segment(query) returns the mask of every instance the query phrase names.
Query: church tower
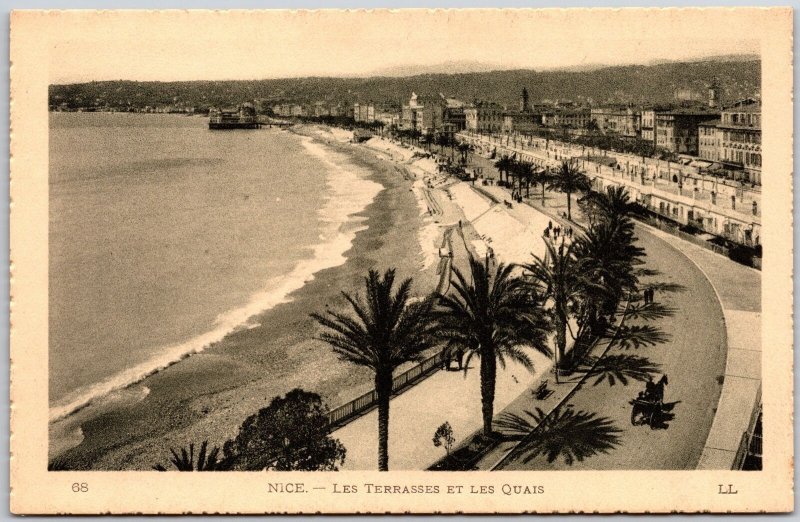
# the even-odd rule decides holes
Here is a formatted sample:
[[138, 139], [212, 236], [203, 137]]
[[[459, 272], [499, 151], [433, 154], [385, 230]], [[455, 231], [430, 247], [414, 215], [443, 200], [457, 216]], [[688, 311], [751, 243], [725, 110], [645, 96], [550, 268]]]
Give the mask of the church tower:
[[718, 78], [714, 77], [708, 89], [708, 104], [710, 108], [721, 108], [721, 90]]
[[529, 98], [527, 89], [523, 87], [520, 102], [520, 111], [526, 113], [530, 111]]

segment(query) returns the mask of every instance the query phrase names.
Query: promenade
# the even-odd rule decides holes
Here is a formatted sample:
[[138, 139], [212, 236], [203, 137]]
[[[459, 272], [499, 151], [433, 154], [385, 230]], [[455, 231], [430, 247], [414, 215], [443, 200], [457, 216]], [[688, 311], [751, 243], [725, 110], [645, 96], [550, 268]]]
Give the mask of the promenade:
[[[616, 347], [609, 352], [608, 361], [567, 403], [568, 409], [590, 413], [620, 429], [619, 443], [605, 453], [567, 465], [562, 459], [549, 462], [542, 456], [528, 460], [530, 452], [502, 465], [506, 469], [731, 469], [744, 432], [752, 429], [753, 414], [760, 400], [760, 325], [761, 273], [701, 247], [649, 226], [637, 223], [636, 233], [647, 254], [645, 267], [654, 273], [642, 279], [642, 284], [656, 287], [657, 301], [665, 313], [660, 317], [646, 319], [630, 313]], [[630, 401], [643, 386], [635, 377], [646, 378], [648, 374], [655, 377], [666, 373], [669, 377], [665, 400], [671, 407], [672, 420], [655, 432], [630, 425]], [[566, 195], [547, 192], [544, 211], [557, 215], [566, 211]], [[490, 178], [499, 175], [488, 160], [476, 154], [476, 161]], [[572, 204], [573, 219], [583, 219], [574, 194]], [[483, 460], [482, 466], [491, 466], [499, 451]], [[532, 193], [530, 202], [538, 207], [541, 203], [540, 195]], [[637, 340], [645, 345], [633, 348]], [[634, 311], [641, 303], [632, 303]], [[619, 380], [627, 375], [627, 384]]]
[[[571, 434], [547, 454], [535, 446], [528, 451], [507, 440], [488, 452], [477, 464], [480, 469], [693, 469], [699, 466], [723, 469], [730, 450], [713, 447], [715, 433], [723, 434], [725, 448], [740, 434], [739, 425], [752, 413], [754, 375], [738, 375], [759, 345], [760, 273], [646, 225], [636, 224], [637, 237], [647, 253], [641, 285], [656, 288], [657, 314], [640, 313], [641, 302], [634, 300], [617, 338], [610, 346], [601, 344], [590, 353], [592, 365], [555, 386], [547, 359], [538, 360], [533, 375], [515, 364], [498, 372], [495, 429], [503, 433], [502, 417], [513, 414], [522, 418], [537, 407], [546, 413], [559, 406]], [[506, 189], [492, 185], [473, 187], [464, 182], [444, 183], [431, 173], [426, 173], [426, 205], [436, 209], [438, 223], [451, 227], [461, 221], [460, 234], [453, 234], [454, 265], [463, 270], [467, 251], [480, 255], [491, 248], [500, 261], [524, 262], [544, 248], [540, 233], [552, 219], [556, 225], [567, 204], [565, 194], [546, 193], [544, 213], [532, 207], [541, 203], [540, 194], [532, 189], [530, 203], [504, 205], [512, 198]], [[433, 431], [446, 420], [453, 428], [457, 443], [481, 428], [479, 376], [475, 370], [466, 373], [439, 371], [393, 399], [390, 420], [390, 469], [425, 469], [444, 454], [432, 444]], [[349, 450], [344, 469], [376, 469], [377, 460], [377, 412], [373, 410], [333, 433]], [[667, 374], [670, 381], [664, 394], [668, 412], [658, 429], [630, 425], [631, 401], [644, 386], [645, 380]], [[538, 401], [531, 392], [546, 378], [553, 393]], [[485, 177], [497, 177], [490, 161], [476, 155], [474, 162], [484, 167]], [[581, 220], [580, 210], [573, 199], [573, 219]], [[734, 419], [732, 428], [718, 419], [724, 415]], [[581, 458], [573, 458], [577, 447], [582, 448]], [[609, 441], [593, 447], [593, 439]], [[727, 399], [720, 402], [724, 384]], [[593, 422], [579, 423], [579, 418], [590, 418]], [[727, 413], [728, 404], [738, 412]], [[710, 282], [707, 273], [716, 274]]]

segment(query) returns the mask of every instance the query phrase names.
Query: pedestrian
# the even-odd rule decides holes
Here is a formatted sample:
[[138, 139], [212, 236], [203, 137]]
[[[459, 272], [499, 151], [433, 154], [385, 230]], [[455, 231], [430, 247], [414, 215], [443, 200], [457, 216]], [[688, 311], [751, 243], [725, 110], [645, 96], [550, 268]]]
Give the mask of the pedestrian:
[[548, 230], [549, 230], [553, 228], [553, 227], [551, 219], [548, 223], [548, 228], [547, 226]]
[[654, 302], [654, 298], [655, 288], [652, 288], [651, 286], [650, 291], [649, 302], [652, 303]]

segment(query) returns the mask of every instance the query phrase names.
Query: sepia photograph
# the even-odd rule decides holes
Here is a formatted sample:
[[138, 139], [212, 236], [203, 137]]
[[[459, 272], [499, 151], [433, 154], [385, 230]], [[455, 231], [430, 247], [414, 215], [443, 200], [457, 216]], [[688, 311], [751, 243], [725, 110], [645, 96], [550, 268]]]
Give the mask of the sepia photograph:
[[[571, 510], [786, 510], [792, 506], [791, 338], [791, 27], [792, 11], [781, 9], [239, 11], [16, 11], [12, 16], [12, 438], [12, 485], [22, 485], [22, 512], [267, 512], [454, 512], [565, 511], [564, 504], [547, 503], [559, 483], [626, 481], [679, 486], [686, 477], [707, 482], [706, 501], [679, 505], [680, 493], [639, 493], [614, 504], [601, 489]], [[113, 504], [94, 472], [139, 472], [174, 489], [200, 471], [204, 485], [255, 479], [267, 508], [188, 501]], [[34, 502], [36, 484], [24, 476], [46, 476], [69, 502]], [[101, 476], [129, 482], [137, 473], [109, 473]], [[19, 442], [20, 429], [38, 438]], [[763, 30], [739, 31], [751, 21]]]

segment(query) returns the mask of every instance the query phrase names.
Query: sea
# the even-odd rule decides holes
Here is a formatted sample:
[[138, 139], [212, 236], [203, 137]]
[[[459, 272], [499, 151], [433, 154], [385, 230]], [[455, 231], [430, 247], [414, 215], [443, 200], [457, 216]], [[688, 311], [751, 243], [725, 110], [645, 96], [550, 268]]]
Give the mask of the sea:
[[284, 302], [321, 270], [343, 264], [356, 233], [365, 227], [359, 215], [384, 188], [354, 167], [343, 168], [344, 160], [337, 152], [303, 136], [277, 129], [210, 131], [204, 118], [193, 116], [117, 113], [51, 113], [49, 135], [49, 400], [51, 422], [63, 418], [192, 354], [201, 352], [235, 330], [253, 328], [252, 317]]

